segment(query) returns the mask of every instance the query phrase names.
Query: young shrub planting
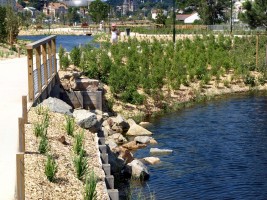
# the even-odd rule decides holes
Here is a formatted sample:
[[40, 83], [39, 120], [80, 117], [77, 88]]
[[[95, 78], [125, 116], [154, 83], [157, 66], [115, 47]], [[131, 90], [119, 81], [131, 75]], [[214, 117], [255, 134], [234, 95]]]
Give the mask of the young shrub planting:
[[73, 150], [76, 155], [80, 155], [82, 154], [83, 156], [84, 152], [83, 145], [84, 133], [82, 132], [83, 133], [79, 133], [74, 136], [74, 139]]
[[84, 152], [82, 151], [81, 150], [79, 155], [75, 155], [74, 158], [73, 162], [74, 164], [75, 169], [77, 178], [80, 180], [82, 180], [86, 174], [88, 169], [88, 160], [85, 156], [84, 158]]
[[47, 178], [50, 182], [54, 182], [55, 181], [55, 177], [57, 170], [57, 165], [55, 161], [52, 157], [51, 155], [47, 155], [47, 160], [45, 166], [45, 174]]
[[97, 199], [97, 194], [96, 189], [97, 179], [94, 173], [95, 172], [91, 172], [90, 174], [86, 176], [86, 178], [84, 190], [84, 200], [93, 200]]
[[73, 118], [69, 116], [65, 116], [66, 121], [65, 128], [66, 131], [68, 135], [73, 136], [74, 130], [75, 125], [74, 118]]
[[40, 154], [45, 154], [48, 150], [48, 140], [46, 136], [44, 135], [42, 135], [41, 138], [39, 145], [38, 150]]
[[62, 64], [62, 59], [65, 53], [65, 51], [63, 47], [61, 46], [63, 45], [60, 45], [59, 50], [59, 61], [60, 67], [61, 69], [63, 65]]
[[61, 58], [62, 67], [65, 71], [66, 69], [67, 68], [68, 68], [70, 64], [70, 59], [69, 61], [68, 55], [63, 55], [62, 60]]
[[34, 135], [37, 137], [45, 135], [45, 128], [42, 123], [37, 123], [35, 124], [34, 125]]

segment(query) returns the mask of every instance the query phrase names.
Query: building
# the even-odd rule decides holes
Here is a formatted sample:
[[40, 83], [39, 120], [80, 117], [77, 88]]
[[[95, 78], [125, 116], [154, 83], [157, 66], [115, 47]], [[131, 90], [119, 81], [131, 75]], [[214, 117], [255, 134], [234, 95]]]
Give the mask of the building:
[[85, 6], [89, 6], [90, 2], [94, 1], [92, 0], [58, 0], [58, 1], [63, 3], [67, 5], [67, 6], [76, 7]]
[[196, 12], [195, 12], [191, 14], [182, 14], [176, 15], [176, 20], [187, 24], [191, 24], [195, 22], [196, 20], [200, 20], [200, 17], [198, 13]]
[[64, 14], [67, 13], [68, 7], [63, 3], [56, 3], [52, 2], [47, 5], [47, 6], [45, 5], [43, 9], [43, 13], [48, 16], [51, 16], [56, 17], [60, 15], [60, 14]]
[[130, 12], [135, 12], [137, 10], [138, 6], [136, 0], [124, 0], [122, 7], [122, 15], [126, 15]]

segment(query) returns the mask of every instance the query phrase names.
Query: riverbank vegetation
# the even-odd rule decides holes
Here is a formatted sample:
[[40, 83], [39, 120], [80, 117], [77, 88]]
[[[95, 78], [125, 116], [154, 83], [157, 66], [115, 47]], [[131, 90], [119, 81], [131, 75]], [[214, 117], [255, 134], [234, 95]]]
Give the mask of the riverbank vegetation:
[[[191, 99], [193, 99], [206, 89], [213, 85], [218, 89], [223, 88], [231, 88], [231, 85], [242, 85], [252, 87], [265, 84], [266, 77], [265, 50], [266, 38], [261, 36], [258, 52], [258, 62], [256, 65], [256, 36], [235, 37], [220, 35], [204, 35], [202, 36], [197, 36], [193, 39], [177, 40], [175, 44], [154, 38], [154, 42], [146, 41], [138, 41], [133, 38], [129, 38], [127, 42], [120, 42], [114, 46], [107, 43], [102, 43], [102, 48], [95, 48], [89, 45], [85, 46], [79, 51], [75, 48], [71, 54], [71, 62], [80, 67], [88, 77], [98, 79], [109, 86], [112, 96], [109, 100], [111, 105], [118, 100], [127, 103], [138, 106], [143, 106], [145, 112], [149, 112], [149, 106], [152, 104], [160, 109], [164, 109], [170, 105], [169, 99], [176, 91], [180, 91], [187, 87], [194, 88], [191, 92]], [[79, 60], [75, 54], [80, 54]]]

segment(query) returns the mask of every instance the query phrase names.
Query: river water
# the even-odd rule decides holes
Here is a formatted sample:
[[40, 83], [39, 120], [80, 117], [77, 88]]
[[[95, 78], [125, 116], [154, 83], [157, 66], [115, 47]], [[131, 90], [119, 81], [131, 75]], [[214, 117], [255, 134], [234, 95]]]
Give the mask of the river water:
[[[153, 120], [148, 129], [154, 133], [153, 137], [159, 142], [155, 147], [171, 149], [175, 152], [169, 155], [159, 156], [161, 163], [149, 167], [151, 177], [147, 182], [137, 185], [138, 190], [141, 189], [145, 195], [153, 194], [155, 199], [180, 200], [202, 199], [206, 200], [221, 199], [259, 200], [263, 199], [267, 199], [267, 94], [247, 94], [245, 95], [236, 95], [211, 101], [193, 106], [174, 113], [165, 115], [159, 118]], [[57, 36], [57, 48], [61, 45], [69, 51], [75, 46], [83, 45], [89, 43], [96, 45], [92, 43], [92, 37], [88, 36]], [[135, 157], [140, 158], [150, 156], [149, 151], [150, 147], [135, 152]], [[26, 39], [34, 41], [47, 36], [19, 36], [18, 39]]]
[[[263, 94], [259, 95], [237, 95], [223, 99], [219, 99], [204, 103], [170, 114], [164, 116], [154, 120], [148, 129], [154, 133], [153, 137], [158, 141], [158, 145], [154, 147], [172, 149], [174, 154], [159, 156], [161, 163], [149, 167], [151, 175], [149, 181], [138, 187], [143, 189], [143, 193], [154, 193], [155, 199], [181, 200], [186, 199], [238, 199], [242, 200], [247, 199], [267, 199], [267, 96]], [[150, 147], [145, 149], [136, 151], [135, 156], [139, 158], [149, 156]]]
[[[81, 36], [77, 35], [58, 35], [56, 39], [57, 52], [58, 50], [60, 45], [62, 45], [62, 47], [68, 51], [70, 51], [76, 46], [82, 46], [88, 43], [98, 47], [100, 45], [98, 44], [93, 42], [93, 38], [92, 36], [88, 36], [82, 35]], [[49, 35], [34, 35], [32, 36], [18, 36], [17, 38], [22, 40], [26, 40], [35, 41], [39, 40], [48, 36]]]

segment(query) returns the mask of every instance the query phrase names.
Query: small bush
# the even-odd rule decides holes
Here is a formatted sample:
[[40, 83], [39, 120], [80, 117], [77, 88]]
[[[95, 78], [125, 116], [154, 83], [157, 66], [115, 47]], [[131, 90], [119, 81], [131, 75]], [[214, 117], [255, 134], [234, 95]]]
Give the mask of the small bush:
[[68, 135], [73, 136], [75, 122], [74, 124], [74, 118], [73, 118], [69, 116], [65, 116], [66, 121], [65, 128], [66, 131]]
[[39, 144], [39, 148], [38, 149], [39, 153], [44, 154], [48, 151], [48, 140], [46, 136], [42, 136]]
[[38, 124], [34, 124], [34, 135], [37, 137], [41, 136], [46, 135], [46, 130], [44, 126], [43, 125], [43, 124], [36, 123]]
[[69, 68], [70, 62], [70, 61], [68, 57], [68, 55], [64, 55], [61, 60], [62, 66], [62, 68], [65, 70], [68, 66]]
[[94, 172], [91, 172], [90, 175], [87, 175], [86, 178], [85, 186], [84, 191], [84, 200], [95, 200], [96, 198], [97, 193], [96, 190], [97, 178], [95, 176]]
[[255, 77], [248, 75], [247, 75], [244, 80], [244, 83], [247, 85], [251, 85], [249, 86], [254, 87], [256, 84]]
[[85, 175], [87, 173], [88, 167], [88, 159], [85, 157], [84, 156], [83, 151], [81, 151], [80, 154], [75, 156], [73, 161], [74, 163], [74, 165], [77, 177], [79, 180], [83, 180], [82, 179]]
[[55, 161], [50, 154], [49, 156], [48, 154], [47, 159], [45, 166], [45, 175], [46, 175], [48, 180], [51, 182], [53, 182], [55, 180], [55, 176], [57, 171], [57, 166]]
[[78, 48], [75, 46], [70, 53], [70, 57], [73, 64], [78, 67], [80, 66], [81, 54], [80, 48]]
[[74, 138], [73, 151], [74, 151], [76, 155], [81, 155], [82, 152], [82, 154], [84, 153], [83, 146], [84, 133], [79, 133], [75, 135]]
[[61, 46], [63, 45], [60, 45], [59, 50], [59, 60], [60, 68], [62, 68], [62, 59], [65, 53], [65, 51], [63, 47]]

